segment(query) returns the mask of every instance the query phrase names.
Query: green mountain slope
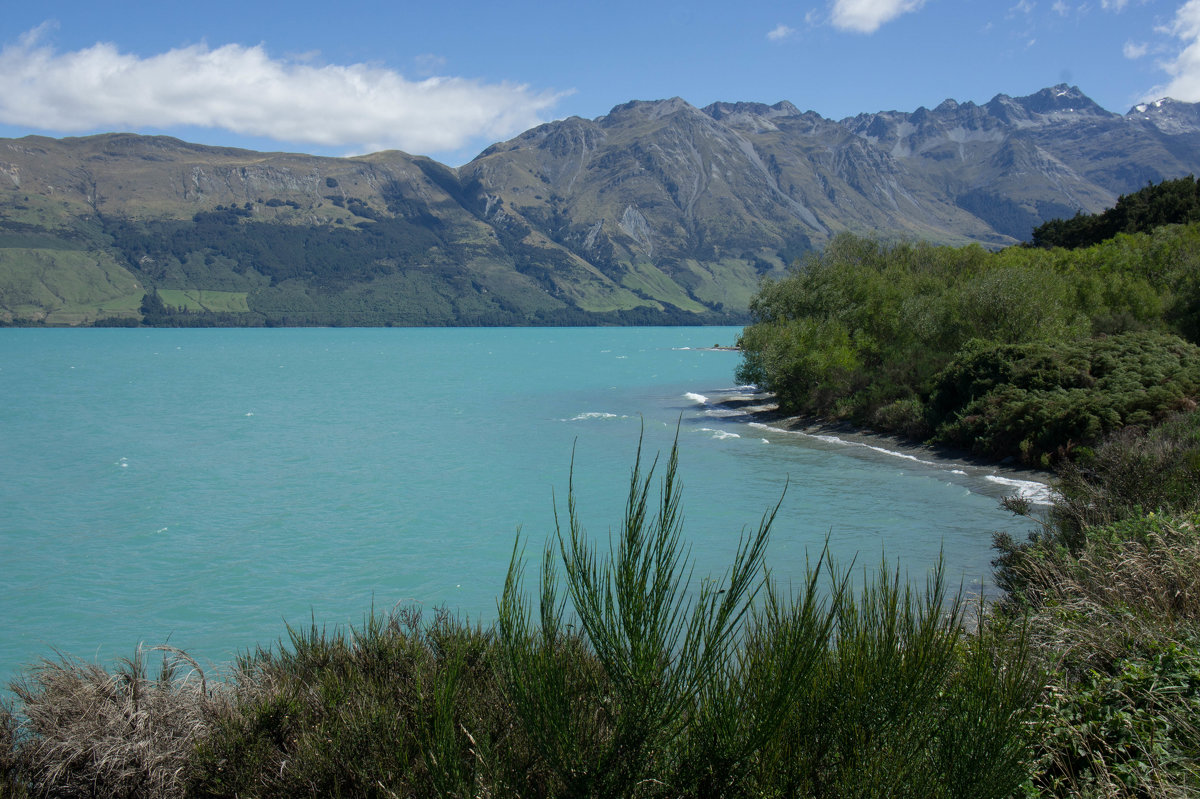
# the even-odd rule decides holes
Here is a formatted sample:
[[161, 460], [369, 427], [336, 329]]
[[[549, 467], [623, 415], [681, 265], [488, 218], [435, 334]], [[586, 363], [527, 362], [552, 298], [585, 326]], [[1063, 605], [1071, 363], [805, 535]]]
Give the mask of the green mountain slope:
[[1056, 87], [1025, 98], [998, 97], [984, 106], [948, 101], [932, 111], [884, 112], [835, 122], [788, 104], [719, 103], [700, 110], [679, 99], [628, 103], [595, 120], [574, 118], [546, 124], [490, 148], [458, 170], [397, 151], [341, 159], [207, 147], [169, 138], [114, 134], [80, 138], [0, 140], [0, 321], [85, 324], [115, 317], [138, 321], [146, 293], [155, 291], [164, 308], [151, 314], [158, 324], [601, 324], [741, 321], [762, 276], [778, 276], [787, 263], [842, 231], [951, 243], [1007, 244], [1024, 238], [1046, 219], [1106, 208], [1122, 193], [1200, 169], [1200, 115], [1192, 105], [1172, 101], [1137, 107], [1124, 117], [1104, 110], [1070, 87]]

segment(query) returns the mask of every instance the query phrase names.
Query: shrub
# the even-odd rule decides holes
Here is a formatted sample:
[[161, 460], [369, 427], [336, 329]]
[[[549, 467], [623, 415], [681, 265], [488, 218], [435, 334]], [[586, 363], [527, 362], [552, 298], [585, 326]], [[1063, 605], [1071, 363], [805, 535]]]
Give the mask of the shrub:
[[829, 643], [813, 680], [803, 685], [782, 732], [767, 752], [774, 769], [764, 771], [758, 787], [765, 795], [958, 797], [1009, 796], [1026, 777], [1027, 719], [1037, 686], [1027, 661], [1022, 637], [981, 618], [975, 636], [967, 636], [963, 627], [965, 607], [961, 595], [948, 599], [940, 566], [920, 593], [883, 565], [854, 598], [845, 597], [837, 609], [836, 634]]
[[202, 743], [188, 768], [188, 794], [198, 796], [252, 795], [261, 797], [473, 795], [486, 774], [482, 768], [487, 746], [511, 724], [492, 678], [492, 639], [488, 633], [461, 623], [442, 611], [427, 626], [416, 608], [404, 608], [385, 617], [372, 613], [360, 628], [351, 630], [289, 629], [289, 644], [258, 652], [241, 662], [236, 677], [236, 704]]
[[1171, 416], [1160, 425], [1147, 430], [1134, 426], [1115, 433], [1074, 463], [1064, 464], [1059, 472], [1058, 489], [1060, 496], [1054, 510], [1058, 526], [1077, 539], [1083, 529], [1137, 517], [1146, 511], [1160, 513], [1186, 513], [1200, 508], [1200, 413], [1194, 411]]
[[1184, 407], [1194, 407], [1194, 398], [1200, 391], [1200, 348], [1169, 334], [1145, 331], [1089, 340], [1000, 346], [976, 341], [969, 346], [938, 376], [928, 404], [937, 432], [934, 440], [970, 449], [981, 455], [1000, 457], [1019, 454], [1025, 461], [1045, 465], [1070, 455], [1074, 447], [1094, 444], [1104, 435], [1127, 425], [1143, 425], [1156, 422]]
[[[515, 551], [500, 605], [498, 626], [505, 656], [506, 689], [516, 711], [534, 735], [538, 748], [563, 792], [572, 796], [627, 796], [643, 783], [676, 784], [668, 756], [691, 723], [709, 727], [703, 761], [677, 765], [710, 771], [699, 780], [717, 791], [726, 788], [750, 753], [744, 744], [761, 740], [761, 729], [743, 730], [728, 713], [752, 726], [779, 717], [774, 701], [762, 716], [730, 702], [725, 692], [734, 687], [738, 636], [752, 601], [763, 585], [765, 547], [774, 511], [765, 516], [756, 533], [740, 543], [732, 566], [722, 580], [704, 580], [695, 589], [681, 539], [682, 527], [676, 478], [677, 448], [671, 449], [657, 513], [650, 517], [649, 497], [654, 465], [643, 480], [639, 447], [622, 527], [607, 556], [597, 555], [578, 520], [573, 485], [568, 494], [567, 525], [545, 551], [537, 626], [525, 596], [519, 556]], [[568, 638], [564, 611], [567, 600], [587, 653], [597, 661], [592, 683], [605, 689], [593, 692], [582, 719], [576, 697], [567, 689], [573, 670], [555, 652]], [[784, 675], [803, 677], [813, 658], [808, 657]], [[558, 559], [566, 575], [567, 597], [559, 599]], [[777, 681], [770, 697], [777, 700], [791, 679]]]
[[[940, 566], [921, 593], [884, 568], [852, 599], [848, 575], [822, 559], [810, 570], [798, 596], [784, 598], [765, 577], [762, 559], [774, 512], [766, 514], [756, 533], [742, 540], [733, 564], [723, 577], [690, 586], [691, 567], [681, 544], [674, 449], [661, 485], [657, 514], [647, 512], [651, 477], [634, 468], [624, 524], [605, 556], [596, 552], [579, 526], [570, 492], [566, 524], [544, 552], [537, 612], [526, 598], [518, 553], [514, 553], [497, 626], [504, 654], [506, 689], [550, 781], [521, 795], [578, 796], [1007, 796], [1024, 780], [1025, 718], [1036, 688], [1018, 635], [1015, 643], [986, 622], [972, 639], [964, 632], [962, 596], [948, 598]], [[595, 659], [593, 668], [580, 669], [571, 652]], [[822, 570], [829, 574], [828, 589], [818, 589]], [[558, 566], [567, 584], [560, 597]], [[577, 639], [568, 624], [580, 625]]]
[[98, 666], [68, 659], [43, 662], [25, 679], [11, 685], [19, 704], [15, 730], [9, 719], [7, 734], [16, 739], [9, 765], [33, 796], [158, 798], [184, 795], [180, 774], [196, 742], [206, 730], [209, 716], [221, 703], [220, 693], [211, 693], [197, 665], [188, 655], [168, 647], [157, 647], [165, 652], [157, 677], [150, 674], [145, 650], [140, 649], [111, 674]]
[[1073, 552], [1052, 531], [1027, 545], [1006, 548], [1003, 572], [1015, 590], [1008, 602], [1009, 611], [1026, 615], [1033, 656], [1046, 667], [1046, 688], [1037, 707], [1040, 733], [1030, 788], [1056, 795], [1163, 797], [1193, 795], [1200, 789], [1200, 727], [1195, 723], [1200, 705], [1200, 536], [1195, 529], [1200, 516], [1165, 517], [1153, 514], [1084, 530], [1081, 545]]

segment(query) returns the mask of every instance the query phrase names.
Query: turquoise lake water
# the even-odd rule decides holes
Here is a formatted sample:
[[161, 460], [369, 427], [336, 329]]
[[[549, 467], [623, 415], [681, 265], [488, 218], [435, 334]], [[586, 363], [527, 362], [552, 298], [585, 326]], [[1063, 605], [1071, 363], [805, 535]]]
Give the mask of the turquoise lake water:
[[753, 527], [789, 484], [768, 552], [771, 568], [782, 582], [802, 576], [806, 556], [817, 556], [827, 536], [837, 558], [875, 566], [884, 555], [920, 580], [942, 550], [950, 576], [976, 592], [988, 575], [993, 531], [1023, 533], [1029, 526], [998, 507], [998, 499], [1015, 488], [990, 471], [752, 425], [715, 404], [743, 392], [732, 380], [739, 354], [705, 348], [735, 343], [739, 328], [575, 328], [563, 329], [0, 330], [0, 681], [55, 651], [102, 662], [132, 654], [138, 643], [181, 646], [210, 667], [229, 662], [236, 652], [278, 639], [285, 623], [358, 624], [372, 606], [383, 612], [403, 602], [445, 606], [486, 622], [491, 619], [519, 528], [534, 560], [554, 528], [553, 501], [564, 505], [573, 450], [579, 511], [591, 534], [602, 538], [619, 520], [640, 433], [648, 454], [669, 449], [678, 424], [687, 536], [700, 574], [722, 571], [743, 529]]

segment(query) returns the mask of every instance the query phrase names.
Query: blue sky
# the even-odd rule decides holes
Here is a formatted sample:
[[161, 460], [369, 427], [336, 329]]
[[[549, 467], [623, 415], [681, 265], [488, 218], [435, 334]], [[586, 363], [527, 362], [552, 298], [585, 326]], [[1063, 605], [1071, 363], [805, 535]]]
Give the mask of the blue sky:
[[489, 144], [551, 119], [600, 116], [621, 102], [679, 96], [699, 107], [715, 101], [789, 101], [835, 120], [861, 112], [932, 107], [947, 98], [982, 103], [999, 93], [1021, 96], [1063, 82], [1076, 85], [1104, 107], [1124, 114], [1137, 101], [1165, 96], [1200, 102], [1200, 1], [1134, 0], [820, 0], [816, 2], [611, 0], [601, 3], [361, 2], [341, 11], [330, 3], [211, 0], [187, 4], [125, 0], [118, 4], [60, 0], [8, 3], [0, 20], [0, 136], [77, 135], [116, 130], [167, 134], [207, 144], [341, 156], [394, 148], [460, 165]]

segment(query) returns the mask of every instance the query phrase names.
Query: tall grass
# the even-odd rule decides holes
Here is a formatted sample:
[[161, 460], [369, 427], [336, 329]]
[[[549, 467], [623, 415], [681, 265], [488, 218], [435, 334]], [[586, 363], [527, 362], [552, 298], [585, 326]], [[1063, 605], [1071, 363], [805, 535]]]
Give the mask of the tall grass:
[[1022, 591], [1014, 601], [1027, 621], [1033, 658], [1045, 666], [1046, 688], [1037, 707], [1043, 733], [1037, 746], [1032, 785], [1048, 794], [1107, 797], [1179, 797], [1200, 793], [1200, 586], [1200, 517], [1150, 515], [1089, 529], [1078, 551], [1039, 544], [1009, 552], [1007, 567]]
[[[568, 494], [566, 523], [544, 551], [537, 613], [527, 599], [519, 557], [514, 553], [497, 625], [504, 653], [506, 691], [533, 738], [548, 779], [540, 786], [548, 796], [1006, 796], [1024, 780], [1025, 716], [1035, 689], [1021, 640], [999, 635], [985, 622], [973, 639], [965, 635], [963, 597], [948, 597], [940, 566], [921, 593], [884, 568], [853, 597], [848, 590], [849, 574], [822, 558], [809, 570], [799, 595], [783, 597], [767, 576], [763, 558], [775, 512], [767, 512], [755, 533], [743, 538], [727, 573], [693, 586], [691, 565], [681, 544], [676, 450], [672, 450], [660, 488], [656, 514], [648, 513], [654, 467], [643, 477], [640, 456], [634, 468], [623, 526], [606, 553], [592, 546], [577, 520], [573, 491]], [[591, 656], [592, 666], [581, 670], [569, 651]]]
[[442, 611], [427, 623], [417, 608], [404, 608], [386, 616], [371, 613], [360, 628], [344, 631], [319, 628], [290, 629], [288, 645], [257, 652], [239, 664], [234, 682], [235, 707], [218, 720], [199, 746], [188, 768], [188, 794], [196, 796], [477, 796], [483, 785], [498, 781], [490, 769], [504, 767], [489, 756], [492, 742], [507, 735], [512, 722], [493, 678], [494, 642], [489, 632], [463, 624]]
[[151, 671], [147, 649], [139, 648], [132, 657], [122, 661], [111, 673], [95, 665], [63, 658], [39, 664], [25, 678], [12, 684], [20, 713], [5, 717], [6, 754], [9, 788], [16, 795], [64, 797], [167, 797], [183, 795], [181, 776], [197, 737], [206, 729], [210, 715], [223, 704], [222, 694], [210, 690], [196, 663], [184, 653], [166, 646], [157, 673]]

